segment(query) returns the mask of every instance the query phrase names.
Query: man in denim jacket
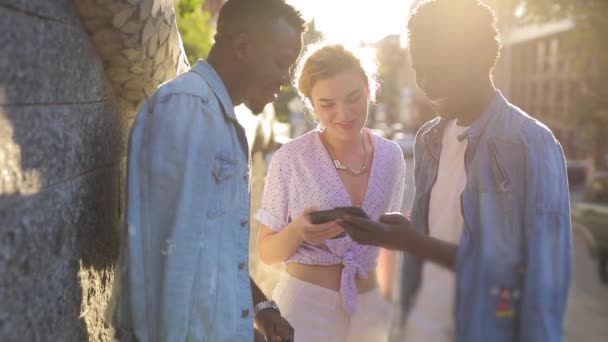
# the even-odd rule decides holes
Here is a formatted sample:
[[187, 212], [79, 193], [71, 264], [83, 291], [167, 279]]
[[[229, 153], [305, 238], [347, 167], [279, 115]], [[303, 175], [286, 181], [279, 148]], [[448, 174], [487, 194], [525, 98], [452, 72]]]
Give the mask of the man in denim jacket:
[[261, 112], [265, 105], [275, 99], [282, 85], [289, 84], [291, 66], [300, 54], [305, 23], [297, 11], [282, 0], [228, 0], [220, 10], [215, 41], [207, 60], [200, 60], [187, 72], [161, 86], [142, 107], [131, 131], [128, 158], [127, 230], [119, 265], [120, 284], [122, 289], [116, 317], [119, 332], [133, 333], [136, 340], [146, 342], [193, 341], [254, 341], [254, 325], [270, 341], [293, 341], [293, 329], [250, 278], [248, 264], [250, 202], [249, 193], [249, 152], [244, 130], [236, 119], [234, 106], [243, 103], [255, 113]]
[[548, 128], [507, 101], [493, 85], [491, 73], [499, 53], [500, 45], [492, 10], [475, 0], [437, 0], [423, 3], [413, 12], [408, 25], [411, 61], [419, 87], [431, 101], [439, 116], [422, 127], [416, 135], [414, 176], [416, 189], [410, 220], [399, 214], [385, 215], [377, 222], [347, 216], [341, 224], [355, 241], [405, 251], [403, 295], [405, 302], [405, 318], [404, 341], [562, 341], [563, 323], [571, 274], [571, 232], [569, 196], [564, 155], [560, 145]]

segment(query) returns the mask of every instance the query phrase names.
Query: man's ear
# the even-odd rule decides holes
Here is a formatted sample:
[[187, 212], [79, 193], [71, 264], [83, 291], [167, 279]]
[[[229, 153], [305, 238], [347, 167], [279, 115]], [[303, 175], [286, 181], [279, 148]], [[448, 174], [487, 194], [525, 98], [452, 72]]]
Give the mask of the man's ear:
[[241, 32], [236, 35], [233, 40], [231, 45], [234, 55], [239, 61], [246, 62], [250, 58], [252, 46], [252, 38], [250, 34], [245, 32]]

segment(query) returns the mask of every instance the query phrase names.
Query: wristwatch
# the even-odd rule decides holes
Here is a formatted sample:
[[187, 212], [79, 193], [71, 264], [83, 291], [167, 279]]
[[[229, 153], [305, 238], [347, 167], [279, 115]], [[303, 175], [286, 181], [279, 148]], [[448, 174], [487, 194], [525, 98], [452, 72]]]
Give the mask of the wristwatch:
[[279, 307], [278, 307], [277, 303], [273, 300], [267, 300], [259, 302], [254, 306], [254, 315], [255, 315], [260, 311], [267, 309], [271, 309], [275, 310], [280, 313]]

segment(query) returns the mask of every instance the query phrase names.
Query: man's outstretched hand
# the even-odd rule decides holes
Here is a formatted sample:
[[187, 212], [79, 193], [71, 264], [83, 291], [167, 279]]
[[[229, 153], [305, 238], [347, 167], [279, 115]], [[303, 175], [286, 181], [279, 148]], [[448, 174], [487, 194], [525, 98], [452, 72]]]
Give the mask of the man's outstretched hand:
[[458, 245], [450, 242], [431, 237], [414, 229], [407, 217], [400, 214], [391, 213], [383, 215], [376, 221], [349, 215], [338, 222], [352, 239], [360, 244], [371, 245], [381, 247], [388, 249], [404, 251], [421, 259], [428, 260], [453, 271], [454, 270], [458, 251]]
[[338, 221], [338, 224], [343, 227], [347, 234], [355, 241], [360, 244], [377, 246], [389, 249], [402, 249], [400, 243], [404, 237], [405, 239], [408, 233], [414, 233], [409, 220], [404, 216], [398, 213], [392, 213], [390, 214], [385, 214], [380, 217], [379, 221], [375, 221], [368, 218], [363, 218], [351, 215], [344, 215], [343, 219]]

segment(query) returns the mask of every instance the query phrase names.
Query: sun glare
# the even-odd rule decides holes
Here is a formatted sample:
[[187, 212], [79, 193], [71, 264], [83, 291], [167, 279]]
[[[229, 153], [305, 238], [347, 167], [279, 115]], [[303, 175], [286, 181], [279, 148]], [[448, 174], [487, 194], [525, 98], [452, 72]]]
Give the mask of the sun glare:
[[411, 0], [380, 0], [372, 1], [334, 0], [286, 0], [301, 11], [308, 21], [314, 18], [317, 29], [323, 33], [328, 40], [353, 45], [361, 43], [375, 43], [388, 35], [405, 33], [407, 17], [409, 13]]

